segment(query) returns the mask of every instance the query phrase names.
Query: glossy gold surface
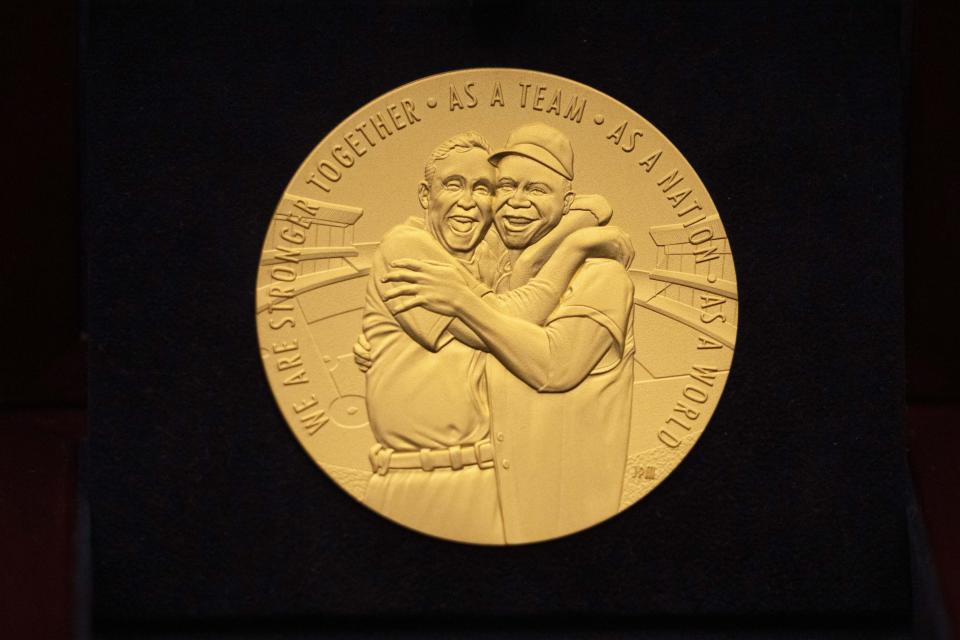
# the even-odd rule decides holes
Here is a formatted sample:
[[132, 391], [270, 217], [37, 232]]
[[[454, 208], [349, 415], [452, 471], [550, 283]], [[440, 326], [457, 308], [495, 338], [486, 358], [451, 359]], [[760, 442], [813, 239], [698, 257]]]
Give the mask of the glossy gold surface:
[[689, 164], [662, 134], [630, 108], [582, 84], [548, 74], [517, 69], [475, 69], [432, 76], [395, 89], [358, 110], [320, 142], [287, 184], [267, 231], [257, 279], [256, 314], [263, 364], [281, 411], [300, 444], [333, 480], [369, 508], [417, 531], [447, 539], [480, 544], [520, 544], [560, 537], [599, 523], [641, 499], [677, 466], [706, 428], [727, 380], [736, 340], [738, 293], [730, 245], [711, 196]]

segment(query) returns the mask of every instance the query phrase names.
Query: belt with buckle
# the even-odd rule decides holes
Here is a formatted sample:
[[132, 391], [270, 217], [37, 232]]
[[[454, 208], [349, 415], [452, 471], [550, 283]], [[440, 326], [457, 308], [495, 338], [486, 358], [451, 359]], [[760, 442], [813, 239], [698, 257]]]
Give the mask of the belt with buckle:
[[469, 445], [456, 445], [442, 449], [422, 449], [418, 451], [397, 451], [378, 443], [371, 448], [369, 456], [373, 472], [382, 475], [393, 469], [420, 469], [428, 472], [438, 468], [447, 468], [458, 470], [466, 466], [476, 465], [483, 469], [492, 468], [494, 464], [494, 450], [490, 440], [485, 440]]

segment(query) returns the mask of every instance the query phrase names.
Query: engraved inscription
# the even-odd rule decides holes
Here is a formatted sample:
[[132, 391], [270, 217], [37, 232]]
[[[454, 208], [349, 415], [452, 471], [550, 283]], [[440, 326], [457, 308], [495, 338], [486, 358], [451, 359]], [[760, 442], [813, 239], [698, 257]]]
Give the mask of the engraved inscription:
[[717, 376], [717, 368], [708, 366], [693, 366], [689, 376], [693, 381], [683, 386], [681, 393], [681, 399], [677, 401], [671, 413], [665, 420], [658, 434], [659, 440], [669, 447], [674, 448], [679, 446], [684, 435], [689, 432], [702, 416], [702, 406], [706, 404], [709, 398], [709, 389], [714, 386]]
[[637, 142], [643, 135], [643, 131], [637, 128], [629, 128], [629, 122], [625, 120], [605, 137], [618, 147], [625, 153], [632, 153], [637, 147]]
[[639, 481], [642, 480], [652, 480], [656, 478], [656, 467], [652, 466], [632, 465], [629, 469], [629, 475], [631, 479]]
[[520, 82], [520, 108], [554, 115], [580, 124], [586, 109], [587, 99], [568, 91], [567, 95], [563, 95], [563, 90], [559, 88], [552, 88], [538, 83]]
[[353, 126], [352, 130], [345, 133], [338, 142], [332, 143], [329, 153], [315, 162], [314, 170], [307, 175], [306, 183], [318, 188], [326, 193], [330, 193], [333, 185], [341, 180], [344, 171], [352, 168], [371, 150], [398, 132], [406, 129], [421, 121], [422, 117], [417, 112], [416, 104], [412, 99], [403, 98], [396, 102], [389, 103]]
[[274, 361], [277, 371], [282, 372], [282, 383], [285, 385], [294, 385], [305, 384], [309, 382], [301, 355], [299, 352], [299, 345], [296, 339], [288, 343], [284, 342], [274, 343], [272, 351], [277, 356]]
[[292, 406], [293, 411], [298, 415], [302, 428], [311, 436], [315, 435], [329, 420], [325, 412], [322, 408], [316, 408], [319, 403], [315, 394], [311, 394], [309, 397], [298, 403], [294, 403]]
[[475, 94], [476, 82], [468, 81], [463, 84], [459, 89], [452, 83], [449, 87], [449, 110], [453, 111], [457, 109], [471, 109], [477, 106], [479, 102]]

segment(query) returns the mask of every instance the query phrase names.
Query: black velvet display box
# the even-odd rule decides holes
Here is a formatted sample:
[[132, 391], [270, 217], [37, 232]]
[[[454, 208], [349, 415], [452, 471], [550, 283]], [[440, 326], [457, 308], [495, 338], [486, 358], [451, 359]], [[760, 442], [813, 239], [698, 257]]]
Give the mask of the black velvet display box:
[[[424, 2], [96, 3], [85, 4], [81, 34], [83, 193], [90, 345], [90, 444], [84, 471], [91, 512], [94, 622], [100, 629], [212, 624], [310, 629], [363, 616], [384, 628], [476, 629], [499, 619], [534, 624], [610, 624], [642, 629], [645, 624], [830, 625], [878, 630], [907, 623], [910, 610], [905, 467], [902, 450], [903, 368], [901, 253], [901, 8], [891, 3], [578, 3]], [[404, 530], [360, 506], [318, 469], [288, 432], [263, 375], [254, 324], [253, 285], [263, 234], [284, 185], [318, 140], [361, 105], [404, 82], [447, 70], [484, 66], [528, 67], [585, 82], [634, 108], [670, 138], [700, 175], [720, 210], [735, 254], [742, 306], [732, 375], [714, 418], [694, 450], [660, 487], [626, 513], [580, 534], [552, 542], [513, 548], [486, 548], [445, 542]]]

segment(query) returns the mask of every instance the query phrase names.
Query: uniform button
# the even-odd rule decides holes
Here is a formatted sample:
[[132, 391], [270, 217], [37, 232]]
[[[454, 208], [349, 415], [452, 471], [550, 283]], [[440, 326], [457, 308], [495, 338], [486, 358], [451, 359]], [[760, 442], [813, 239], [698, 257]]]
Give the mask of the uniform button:
[[501, 442], [504, 440], [504, 436], [503, 432], [498, 432], [496, 436], [497, 441]]
[[508, 459], [504, 459], [502, 462], [502, 467], [505, 469], [509, 469], [510, 465], [510, 461]]

